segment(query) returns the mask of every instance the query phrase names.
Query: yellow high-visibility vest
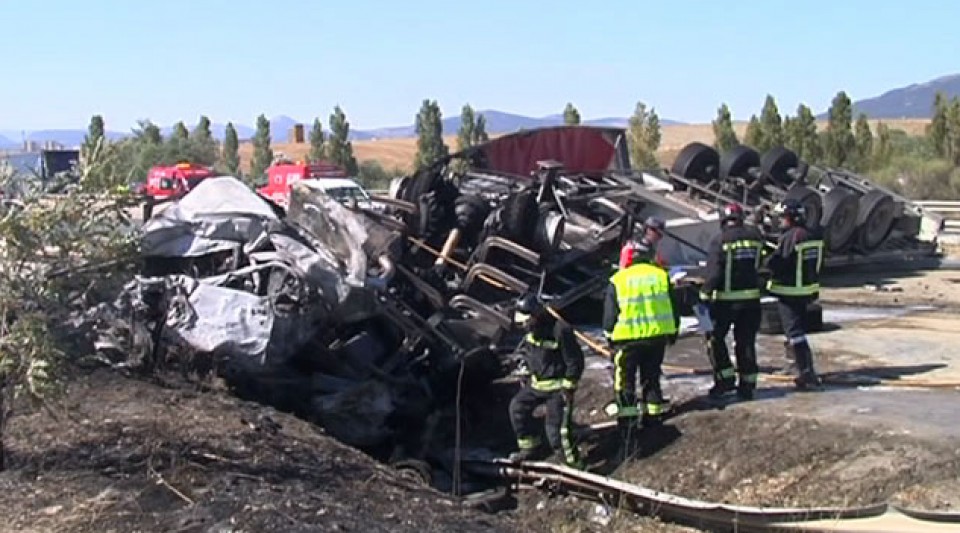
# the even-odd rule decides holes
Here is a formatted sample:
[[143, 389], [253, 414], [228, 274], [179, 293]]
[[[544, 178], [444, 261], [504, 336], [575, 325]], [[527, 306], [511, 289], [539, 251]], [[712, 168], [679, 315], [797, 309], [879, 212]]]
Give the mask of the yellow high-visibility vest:
[[650, 338], [676, 333], [673, 308], [669, 294], [669, 279], [666, 271], [654, 265], [640, 263], [619, 271], [610, 278], [616, 292], [619, 313], [616, 324], [610, 336], [611, 341], [626, 341]]

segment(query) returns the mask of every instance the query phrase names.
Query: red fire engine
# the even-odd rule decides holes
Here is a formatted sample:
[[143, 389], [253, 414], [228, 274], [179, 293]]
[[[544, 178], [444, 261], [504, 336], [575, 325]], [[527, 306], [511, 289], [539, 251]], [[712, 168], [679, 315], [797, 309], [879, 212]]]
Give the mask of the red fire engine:
[[143, 192], [146, 197], [144, 207], [144, 219], [149, 218], [152, 212], [153, 205], [180, 197], [190, 191], [202, 180], [217, 175], [211, 168], [186, 162], [181, 162], [171, 166], [155, 166], [149, 170]]
[[281, 161], [269, 167], [267, 171], [268, 179], [267, 185], [257, 190], [261, 195], [286, 208], [289, 203], [290, 190], [293, 184], [299, 181], [307, 179], [330, 178], [347, 178], [348, 174], [343, 168], [326, 161], [318, 161], [310, 163], [302, 161], [293, 162], [289, 161]]

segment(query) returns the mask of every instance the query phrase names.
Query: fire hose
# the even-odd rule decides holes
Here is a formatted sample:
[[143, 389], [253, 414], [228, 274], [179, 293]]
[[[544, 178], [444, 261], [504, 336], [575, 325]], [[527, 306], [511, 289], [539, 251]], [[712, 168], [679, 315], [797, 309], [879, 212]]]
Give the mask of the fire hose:
[[776, 508], [739, 505], [702, 501], [662, 492], [597, 474], [581, 471], [557, 464], [538, 462], [515, 463], [503, 458], [490, 461], [466, 461], [464, 466], [476, 474], [513, 481], [519, 486], [531, 486], [565, 491], [579, 496], [617, 506], [642, 515], [654, 515], [676, 522], [714, 529], [742, 531], [800, 530], [842, 532], [869, 531], [878, 533], [912, 531], [957, 531], [960, 526], [960, 513], [912, 510], [885, 503], [860, 507]]

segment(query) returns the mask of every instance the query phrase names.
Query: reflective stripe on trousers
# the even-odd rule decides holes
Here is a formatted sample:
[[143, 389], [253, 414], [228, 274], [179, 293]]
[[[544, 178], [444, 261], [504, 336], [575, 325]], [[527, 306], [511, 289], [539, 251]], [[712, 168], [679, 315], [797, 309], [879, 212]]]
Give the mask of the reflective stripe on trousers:
[[518, 448], [522, 450], [527, 450], [534, 449], [539, 446], [540, 442], [538, 438], [534, 437], [518, 437], [517, 442]]
[[560, 442], [565, 461], [569, 465], [578, 468], [582, 467], [579, 451], [572, 439], [572, 427], [573, 406], [564, 401], [562, 417], [560, 427]]

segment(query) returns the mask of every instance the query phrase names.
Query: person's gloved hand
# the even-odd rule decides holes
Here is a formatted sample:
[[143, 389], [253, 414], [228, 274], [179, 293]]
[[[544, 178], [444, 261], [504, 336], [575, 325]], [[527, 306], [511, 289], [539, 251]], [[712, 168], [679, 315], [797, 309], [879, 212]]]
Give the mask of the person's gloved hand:
[[676, 333], [675, 333], [668, 336], [667, 341], [668, 346], [671, 346], [675, 344], [677, 340], [678, 336]]

